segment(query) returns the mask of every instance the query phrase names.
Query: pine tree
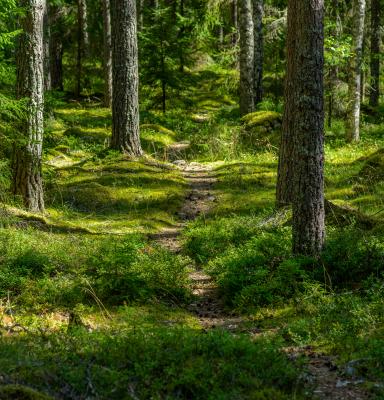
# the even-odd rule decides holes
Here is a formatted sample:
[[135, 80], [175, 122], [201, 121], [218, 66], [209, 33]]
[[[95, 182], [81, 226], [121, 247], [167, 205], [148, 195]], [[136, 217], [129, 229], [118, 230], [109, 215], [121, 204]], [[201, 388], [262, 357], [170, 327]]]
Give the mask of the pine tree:
[[380, 45], [381, 39], [380, 35], [381, 23], [381, 7], [380, 0], [371, 0], [371, 55], [370, 67], [371, 73], [371, 81], [370, 104], [372, 107], [376, 107], [378, 105], [380, 94]]
[[296, 44], [295, 53], [296, 61], [294, 71], [293, 94], [294, 109], [293, 120], [293, 164], [294, 168], [293, 179], [293, 251], [297, 254], [317, 256], [323, 248], [325, 235], [324, 188], [323, 166], [324, 160], [323, 138], [324, 134], [323, 85], [324, 48], [323, 17], [324, 0], [303, 1], [299, 0], [289, 0], [288, 4], [289, 8], [295, 2], [295, 32]]
[[44, 205], [42, 175], [42, 151], [44, 123], [43, 116], [44, 101], [43, 34], [43, 24], [45, 8], [45, 0], [24, 0], [21, 5], [25, 8], [25, 13], [21, 19], [21, 25], [23, 32], [20, 37], [17, 58], [17, 86], [16, 90], [17, 98], [26, 100], [26, 117], [22, 126], [23, 136], [16, 141], [12, 160], [13, 178], [12, 192], [16, 195], [20, 195], [29, 211], [40, 212], [44, 211]]
[[348, 114], [346, 120], [346, 140], [352, 142], [360, 141], [360, 115], [362, 84], [363, 45], [364, 33], [365, 12], [366, 6], [366, 0], [353, 0], [353, 54], [349, 71], [349, 85]]
[[111, 0], [112, 39], [113, 96], [112, 109], [112, 119], [113, 125], [111, 147], [132, 156], [140, 156], [142, 152], [139, 133], [139, 112], [138, 89], [139, 84], [138, 65], [137, 29], [136, 10], [136, 0]]
[[255, 98], [254, 93], [254, 26], [253, 21], [252, 0], [243, 0], [238, 2], [239, 14], [240, 46], [240, 114], [244, 115], [254, 111], [254, 102]]

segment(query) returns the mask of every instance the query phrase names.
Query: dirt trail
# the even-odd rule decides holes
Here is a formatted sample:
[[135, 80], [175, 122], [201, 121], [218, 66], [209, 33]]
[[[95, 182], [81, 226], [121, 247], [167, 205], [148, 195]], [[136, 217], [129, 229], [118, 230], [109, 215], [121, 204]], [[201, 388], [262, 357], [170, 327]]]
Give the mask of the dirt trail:
[[[178, 214], [180, 221], [177, 225], [171, 228], [165, 228], [158, 234], [151, 237], [163, 246], [176, 253], [180, 252], [182, 246], [180, 240], [181, 232], [188, 222], [192, 221], [198, 217], [206, 214], [211, 210], [216, 199], [213, 188], [217, 178], [213, 177], [212, 167], [194, 162], [188, 163], [183, 160], [178, 160], [173, 163], [181, 170], [184, 177], [190, 186], [190, 190], [187, 195], [182, 208]], [[197, 316], [202, 327], [206, 329], [221, 327], [228, 330], [236, 329], [241, 319], [233, 315], [226, 313], [218, 295], [217, 287], [211, 277], [195, 266], [195, 270], [190, 273], [191, 285], [193, 293], [196, 297], [194, 302], [190, 304], [189, 310]]]

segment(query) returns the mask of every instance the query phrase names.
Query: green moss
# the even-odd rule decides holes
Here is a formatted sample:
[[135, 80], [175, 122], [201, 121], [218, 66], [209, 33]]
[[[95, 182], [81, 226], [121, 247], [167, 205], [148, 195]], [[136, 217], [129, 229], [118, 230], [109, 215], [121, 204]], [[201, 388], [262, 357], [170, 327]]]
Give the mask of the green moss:
[[273, 128], [281, 125], [281, 121], [282, 117], [281, 114], [273, 111], [258, 111], [246, 115], [241, 119], [247, 128], [250, 128], [260, 126], [265, 126], [268, 128]]
[[7, 385], [3, 386], [0, 386], [0, 399], [3, 400], [52, 400], [52, 398], [46, 395], [36, 391], [28, 387], [20, 385]]

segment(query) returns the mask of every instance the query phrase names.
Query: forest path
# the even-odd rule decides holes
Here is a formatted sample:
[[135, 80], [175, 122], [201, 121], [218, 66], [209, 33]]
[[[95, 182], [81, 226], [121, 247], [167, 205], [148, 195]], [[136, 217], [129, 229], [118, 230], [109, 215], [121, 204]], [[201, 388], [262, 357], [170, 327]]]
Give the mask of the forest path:
[[[175, 253], [179, 253], [182, 249], [181, 236], [182, 231], [187, 225], [190, 222], [201, 216], [205, 215], [211, 210], [216, 199], [214, 192], [214, 186], [216, 179], [213, 173], [211, 166], [194, 162], [188, 163], [183, 160], [178, 160], [173, 163], [180, 169], [190, 188], [185, 198], [184, 204], [178, 214], [180, 221], [176, 226], [170, 228], [166, 228], [150, 237], [162, 246]], [[230, 330], [237, 328], [241, 318], [226, 313], [219, 296], [217, 287], [213, 279], [196, 265], [194, 265], [190, 275], [191, 286], [192, 292], [195, 296], [194, 300], [188, 307], [191, 312], [196, 315], [203, 329], [219, 328]]]

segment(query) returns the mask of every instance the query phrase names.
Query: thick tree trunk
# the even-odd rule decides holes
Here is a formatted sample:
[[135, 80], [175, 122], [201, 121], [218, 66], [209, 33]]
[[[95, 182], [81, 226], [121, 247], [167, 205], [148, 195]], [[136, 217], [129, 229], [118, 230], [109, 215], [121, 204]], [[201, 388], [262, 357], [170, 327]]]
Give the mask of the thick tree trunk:
[[13, 182], [12, 189], [14, 194], [22, 197], [25, 205], [30, 211], [39, 212], [44, 211], [43, 189], [41, 168], [42, 164], [42, 148], [44, 124], [43, 116], [44, 100], [44, 69], [43, 62], [44, 46], [43, 37], [44, 33], [43, 25], [45, 6], [45, 0], [24, 0], [21, 5], [26, 8], [26, 13], [21, 19], [21, 25], [23, 32], [20, 38], [17, 60], [17, 86], [16, 90], [17, 98], [27, 98], [26, 119], [23, 126], [24, 132], [23, 137], [15, 143], [12, 163], [13, 171]]
[[87, 5], [86, 0], [77, 0], [78, 11], [77, 16], [78, 20], [77, 33], [77, 50], [76, 79], [76, 87], [75, 94], [78, 98], [80, 96], [82, 88], [82, 69], [83, 59], [85, 58], [89, 42], [88, 34], [87, 15]]
[[264, 46], [263, 29], [263, 19], [264, 7], [263, 0], [253, 0], [253, 12], [254, 34], [254, 83], [255, 105], [261, 102], [263, 98], [263, 86], [262, 82], [263, 76]]
[[138, 67], [138, 57], [136, 17], [136, 0], [111, 0], [112, 31], [113, 89], [112, 115], [113, 125], [111, 147], [133, 156], [140, 156], [142, 152], [139, 133], [139, 112], [138, 89], [139, 84]]
[[111, 107], [112, 101], [112, 48], [111, 25], [110, 0], [103, 0], [103, 15], [104, 29], [103, 33], [104, 41], [104, 55], [103, 59], [104, 75], [104, 107]]
[[324, 39], [323, 28], [324, 0], [313, 0], [309, 1], [295, 0], [288, 0], [288, 6], [295, 2], [296, 26], [296, 49], [295, 82], [293, 90], [295, 111], [293, 127], [294, 149], [294, 173], [293, 220], [293, 253], [315, 256], [319, 255], [323, 247], [325, 235], [324, 186], [323, 170], [324, 158], [324, 151], [323, 147], [324, 137], [323, 75], [324, 59]]
[[353, 0], [353, 55], [350, 64], [349, 78], [348, 113], [346, 120], [346, 139], [350, 142], [359, 141], [360, 137], [360, 116], [361, 94], [361, 78], [362, 74], [363, 52], [364, 26], [365, 16], [366, 0]]
[[52, 90], [51, 73], [51, 69], [50, 65], [51, 61], [50, 53], [51, 31], [49, 13], [50, 15], [49, 5], [47, 2], [44, 13], [44, 90]]
[[370, 94], [370, 106], [375, 107], [379, 104], [380, 90], [380, 40], [381, 18], [381, 11], [380, 0], [371, 0], [371, 36], [370, 59], [371, 89]]
[[297, 22], [296, 13], [296, 1], [291, 1], [288, 9], [287, 20], [286, 58], [287, 60], [284, 95], [284, 109], [283, 122], [279, 155], [278, 171], [276, 197], [276, 206], [280, 207], [291, 204], [293, 199], [293, 142], [294, 120], [295, 115], [294, 106], [294, 101], [295, 73], [297, 57], [296, 56], [296, 26]]
[[253, 23], [252, 0], [243, 0], [238, 3], [239, 13], [240, 43], [240, 114], [244, 115], [254, 111], [254, 28]]

